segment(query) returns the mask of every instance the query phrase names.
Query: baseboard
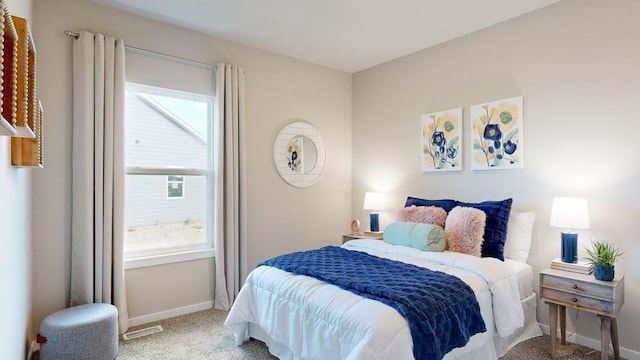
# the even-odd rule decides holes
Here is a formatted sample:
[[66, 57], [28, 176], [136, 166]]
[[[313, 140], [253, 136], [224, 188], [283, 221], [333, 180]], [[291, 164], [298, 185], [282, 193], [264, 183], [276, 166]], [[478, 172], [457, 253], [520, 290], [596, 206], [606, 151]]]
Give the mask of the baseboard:
[[39, 351], [39, 345], [35, 340], [31, 342], [29, 348], [28, 346], [26, 357], [27, 360], [32, 360], [33, 356], [36, 351]]
[[203, 302], [204, 303], [195, 304], [183, 307], [171, 309], [164, 311], [141, 316], [133, 318], [129, 318], [128, 323], [130, 327], [149, 323], [173, 317], [192, 313], [213, 308], [213, 301]]
[[[580, 335], [574, 333], [567, 336], [567, 340], [574, 343], [588, 347], [595, 350], [600, 351], [601, 347], [601, 343], [600, 340], [590, 338]], [[622, 347], [620, 347], [620, 354], [622, 358], [629, 360], [640, 360], [640, 352], [632, 350]], [[539, 324], [544, 334], [549, 335], [550, 331], [549, 325]]]

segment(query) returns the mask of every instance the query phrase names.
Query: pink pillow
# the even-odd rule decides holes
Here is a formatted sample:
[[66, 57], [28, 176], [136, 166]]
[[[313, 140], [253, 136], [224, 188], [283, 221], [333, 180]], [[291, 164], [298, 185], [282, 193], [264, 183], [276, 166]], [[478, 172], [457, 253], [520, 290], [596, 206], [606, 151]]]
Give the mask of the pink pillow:
[[446, 219], [445, 230], [445, 235], [447, 242], [448, 250], [467, 254], [480, 257], [486, 221], [486, 213], [479, 209], [474, 208], [457, 206], [450, 211]]
[[448, 213], [442, 208], [433, 206], [417, 206], [413, 205], [399, 210], [397, 217], [397, 221], [402, 222], [409, 222], [422, 223], [436, 225], [443, 227], [445, 226], [445, 221]]

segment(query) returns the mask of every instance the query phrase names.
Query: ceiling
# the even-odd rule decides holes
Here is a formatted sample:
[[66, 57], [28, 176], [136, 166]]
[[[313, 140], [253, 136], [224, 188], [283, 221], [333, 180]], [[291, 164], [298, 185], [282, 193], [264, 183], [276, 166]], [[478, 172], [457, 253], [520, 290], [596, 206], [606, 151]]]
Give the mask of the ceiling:
[[464, 35], [554, 3], [560, 0], [178, 0], [88, 0], [106, 6], [199, 31], [227, 40], [351, 73], [356, 72]]

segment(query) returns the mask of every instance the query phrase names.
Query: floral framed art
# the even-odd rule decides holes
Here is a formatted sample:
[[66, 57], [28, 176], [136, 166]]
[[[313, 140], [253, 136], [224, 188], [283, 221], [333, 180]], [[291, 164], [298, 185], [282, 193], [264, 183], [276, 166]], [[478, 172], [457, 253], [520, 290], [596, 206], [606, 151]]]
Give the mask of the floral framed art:
[[514, 169], [523, 168], [523, 96], [515, 97], [471, 106], [470, 111], [471, 134], [470, 138], [471, 144], [471, 166], [473, 170]]
[[462, 108], [457, 108], [429, 114], [425, 114], [421, 116], [422, 135], [422, 172], [428, 172], [462, 171], [462, 149], [461, 145], [462, 131]]
[[287, 159], [287, 163], [290, 169], [295, 173], [304, 174], [303, 154], [304, 142], [304, 138], [301, 136], [297, 136], [288, 141], [286, 155]]

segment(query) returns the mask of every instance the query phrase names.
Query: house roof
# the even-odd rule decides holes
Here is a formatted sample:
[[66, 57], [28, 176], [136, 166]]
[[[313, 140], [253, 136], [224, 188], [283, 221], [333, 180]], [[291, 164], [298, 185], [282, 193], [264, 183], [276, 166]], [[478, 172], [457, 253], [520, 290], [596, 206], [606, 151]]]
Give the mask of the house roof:
[[172, 101], [171, 98], [156, 95], [136, 93], [136, 96], [149, 105], [153, 109], [167, 119], [171, 121], [186, 132], [204, 144], [208, 143], [207, 142], [206, 130], [207, 132], [206, 121], [203, 125], [202, 118], [206, 119], [206, 114], [201, 113]]

